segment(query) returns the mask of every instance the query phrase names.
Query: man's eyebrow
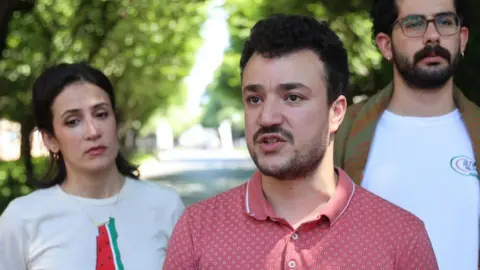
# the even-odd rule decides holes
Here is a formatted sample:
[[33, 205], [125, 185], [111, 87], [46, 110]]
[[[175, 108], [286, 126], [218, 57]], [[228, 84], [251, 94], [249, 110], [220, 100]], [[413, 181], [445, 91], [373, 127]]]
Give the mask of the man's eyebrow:
[[311, 92], [311, 89], [307, 86], [301, 83], [297, 82], [293, 82], [289, 83], [283, 83], [279, 85], [278, 89], [283, 92], [288, 92], [292, 90], [299, 89], [305, 89]]
[[247, 85], [243, 88], [244, 93], [245, 92], [247, 91], [254, 92], [259, 92], [263, 90], [264, 90], [263, 86], [258, 84], [249, 84]]

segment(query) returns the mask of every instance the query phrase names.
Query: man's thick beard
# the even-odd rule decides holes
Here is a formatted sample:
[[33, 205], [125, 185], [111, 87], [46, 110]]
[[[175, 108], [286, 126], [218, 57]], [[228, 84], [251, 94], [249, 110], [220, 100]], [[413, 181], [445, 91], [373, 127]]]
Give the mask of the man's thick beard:
[[453, 56], [453, 61], [449, 62], [448, 66], [444, 67], [437, 67], [433, 66], [428, 68], [422, 68], [417, 65], [419, 59], [413, 63], [409, 61], [408, 57], [406, 57], [396, 52], [392, 46], [393, 61], [397, 69], [402, 77], [408, 85], [414, 88], [427, 90], [430, 89], [438, 89], [444, 86], [447, 82], [453, 76], [457, 69], [460, 61], [460, 51]]

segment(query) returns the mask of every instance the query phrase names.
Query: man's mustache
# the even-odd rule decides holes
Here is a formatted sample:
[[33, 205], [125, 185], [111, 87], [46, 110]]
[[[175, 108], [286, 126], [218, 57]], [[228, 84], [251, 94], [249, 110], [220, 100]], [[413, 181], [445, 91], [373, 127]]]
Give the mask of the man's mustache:
[[283, 137], [289, 142], [293, 143], [294, 137], [293, 139], [293, 134], [281, 128], [280, 126], [276, 125], [275, 126], [263, 127], [258, 130], [254, 135], [253, 137], [253, 141], [256, 142], [259, 137], [266, 134], [277, 134]]
[[427, 46], [425, 47], [414, 55], [414, 64], [416, 64], [426, 57], [430, 57], [433, 53], [436, 57], [437, 56], [441, 57], [445, 59], [450, 63], [451, 57], [451, 55], [449, 51], [442, 47], [438, 45], [434, 45], [436, 46]]

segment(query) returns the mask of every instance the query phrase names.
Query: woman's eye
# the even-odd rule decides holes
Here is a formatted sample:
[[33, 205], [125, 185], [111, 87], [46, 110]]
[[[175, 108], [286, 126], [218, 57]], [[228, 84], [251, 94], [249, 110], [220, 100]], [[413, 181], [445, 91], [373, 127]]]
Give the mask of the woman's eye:
[[79, 121], [78, 119], [70, 119], [72, 120], [68, 120], [66, 123], [67, 126], [72, 127], [76, 125]]
[[98, 117], [102, 119], [103, 119], [108, 117], [108, 112], [100, 112], [102, 113], [98, 113], [97, 116]]

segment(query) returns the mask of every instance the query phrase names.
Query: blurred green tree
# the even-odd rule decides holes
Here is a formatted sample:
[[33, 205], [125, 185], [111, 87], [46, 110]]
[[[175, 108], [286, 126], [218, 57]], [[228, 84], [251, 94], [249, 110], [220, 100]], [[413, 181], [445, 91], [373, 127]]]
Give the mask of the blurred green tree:
[[121, 132], [125, 135], [128, 130], [137, 130], [157, 109], [166, 109], [173, 103], [182, 103], [186, 96], [183, 80], [188, 74], [193, 63], [196, 49], [202, 44], [199, 30], [206, 17], [207, 0], [180, 0], [176, 1], [154, 0], [117, 0], [113, 1], [97, 0], [36, 0], [33, 9], [29, 12], [23, 13], [15, 11], [10, 19], [8, 33], [0, 64], [0, 117], [21, 123], [21, 153], [26, 172], [27, 182], [33, 178], [33, 168], [30, 152], [30, 134], [34, 127], [31, 112], [31, 88], [34, 81], [45, 68], [59, 62], [87, 61], [105, 72], [113, 82], [117, 94], [119, 111], [121, 116]]
[[[9, 29], [9, 25], [13, 14], [16, 11], [24, 12], [28, 12], [32, 10], [35, 4], [35, 0], [3, 0], [0, 4], [0, 52], [3, 51], [6, 45], [6, 38], [8, 34]], [[0, 53], [0, 59], [3, 57]]]

